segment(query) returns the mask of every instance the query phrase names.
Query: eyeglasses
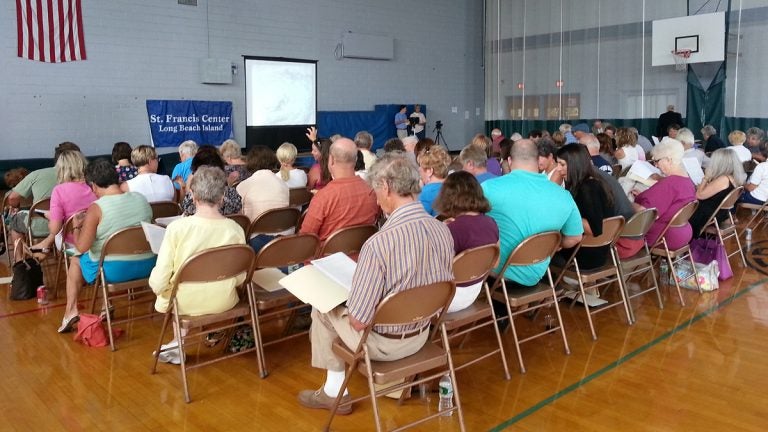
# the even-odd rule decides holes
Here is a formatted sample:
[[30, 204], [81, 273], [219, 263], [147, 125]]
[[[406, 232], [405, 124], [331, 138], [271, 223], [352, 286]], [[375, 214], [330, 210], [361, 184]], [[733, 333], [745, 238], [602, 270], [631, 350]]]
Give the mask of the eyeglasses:
[[667, 158], [661, 157], [663, 158], [654, 159], [650, 160], [651, 164], [656, 165], [662, 160]]

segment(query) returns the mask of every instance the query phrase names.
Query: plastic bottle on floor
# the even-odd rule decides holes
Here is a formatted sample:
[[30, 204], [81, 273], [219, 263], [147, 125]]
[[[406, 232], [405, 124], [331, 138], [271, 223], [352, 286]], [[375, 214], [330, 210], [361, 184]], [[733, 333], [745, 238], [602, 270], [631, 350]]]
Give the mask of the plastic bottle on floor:
[[[438, 407], [440, 411], [444, 411], [453, 408], [453, 388], [450, 376], [445, 374], [439, 381], [439, 405]], [[453, 413], [453, 411], [441, 412], [441, 416], [451, 416]]]

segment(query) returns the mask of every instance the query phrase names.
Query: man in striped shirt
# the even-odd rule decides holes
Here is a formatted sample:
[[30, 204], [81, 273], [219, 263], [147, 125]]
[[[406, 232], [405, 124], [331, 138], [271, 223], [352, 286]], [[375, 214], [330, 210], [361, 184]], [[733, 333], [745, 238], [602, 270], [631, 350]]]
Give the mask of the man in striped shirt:
[[[452, 280], [453, 240], [447, 226], [428, 215], [415, 197], [420, 191], [418, 171], [409, 159], [400, 152], [386, 155], [374, 164], [368, 174], [368, 180], [375, 191], [378, 203], [389, 218], [380, 231], [369, 239], [362, 248], [355, 273], [347, 306], [342, 305], [323, 315], [313, 308], [312, 315], [313, 321], [310, 334], [312, 345], [312, 366], [327, 370], [326, 384], [318, 390], [305, 390], [299, 393], [299, 403], [308, 408], [329, 409], [343, 384], [345, 363], [332, 352], [332, 343], [338, 337], [352, 350], [358, 346], [363, 331], [372, 320], [376, 307], [386, 295], [433, 283]], [[388, 361], [401, 359], [417, 352], [428, 339], [428, 323], [424, 322], [406, 326], [375, 327], [367, 339], [368, 352], [373, 360]], [[351, 406], [338, 410], [337, 414], [350, 414]], [[349, 398], [345, 391], [343, 402]]]

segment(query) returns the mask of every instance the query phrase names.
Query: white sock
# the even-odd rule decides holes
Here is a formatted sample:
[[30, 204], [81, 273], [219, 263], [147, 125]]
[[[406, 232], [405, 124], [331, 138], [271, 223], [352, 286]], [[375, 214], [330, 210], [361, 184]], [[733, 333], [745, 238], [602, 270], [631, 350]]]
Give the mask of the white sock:
[[[323, 388], [326, 395], [330, 396], [335, 398], [338, 394], [344, 381], [345, 377], [345, 371], [335, 371], [327, 370], [327, 378]], [[348, 391], [346, 388], [343, 395], [348, 395]]]

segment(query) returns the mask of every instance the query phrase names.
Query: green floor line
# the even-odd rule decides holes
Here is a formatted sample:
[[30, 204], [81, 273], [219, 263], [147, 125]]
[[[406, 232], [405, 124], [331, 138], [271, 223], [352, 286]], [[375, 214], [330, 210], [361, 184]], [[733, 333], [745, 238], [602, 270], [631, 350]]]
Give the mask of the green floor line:
[[738, 292], [733, 294], [724, 300], [660, 336], [609, 364], [586, 377], [564, 388], [511, 418], [503, 422], [491, 429], [492, 432], [500, 431], [512, 425], [584, 385], [610, 371], [625, 362], [631, 359], [693, 324], [706, 317], [725, 306], [731, 304], [734, 300], [766, 282], [768, 279], [757, 282]]

